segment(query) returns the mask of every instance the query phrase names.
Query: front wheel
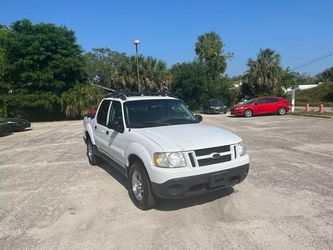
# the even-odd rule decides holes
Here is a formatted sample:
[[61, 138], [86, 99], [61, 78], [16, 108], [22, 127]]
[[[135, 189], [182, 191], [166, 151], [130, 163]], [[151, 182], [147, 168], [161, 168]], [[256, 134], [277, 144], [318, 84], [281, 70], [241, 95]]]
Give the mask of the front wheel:
[[88, 160], [90, 164], [90, 165], [94, 166], [98, 164], [100, 161], [100, 160], [95, 154], [93, 150], [93, 145], [90, 139], [87, 142], [87, 154]]
[[129, 175], [129, 194], [133, 202], [139, 209], [146, 210], [153, 208], [155, 204], [154, 196], [151, 187], [149, 178], [144, 166], [140, 161], [135, 161], [130, 168]]
[[286, 109], [282, 107], [278, 109], [278, 114], [281, 115], [285, 115], [286, 113]]
[[246, 109], [248, 110], [245, 110], [244, 115], [246, 117], [251, 117], [253, 114], [251, 110], [250, 109]]

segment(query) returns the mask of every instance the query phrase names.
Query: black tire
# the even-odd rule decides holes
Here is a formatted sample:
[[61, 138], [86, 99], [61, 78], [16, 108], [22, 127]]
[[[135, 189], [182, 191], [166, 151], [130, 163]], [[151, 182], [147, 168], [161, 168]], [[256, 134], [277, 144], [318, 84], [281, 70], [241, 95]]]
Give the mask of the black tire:
[[[135, 205], [137, 207], [142, 210], [147, 210], [153, 208], [155, 205], [155, 198], [150, 184], [150, 180], [148, 175], [142, 162], [140, 161], [135, 161], [130, 167], [128, 179], [129, 183], [129, 190], [128, 188], [129, 195], [132, 201]], [[135, 186], [135, 184], [139, 184], [140, 188], [136, 188], [139, 186]], [[140, 178], [139, 182], [136, 181]]]
[[244, 116], [247, 117], [251, 117], [253, 114], [252, 110], [248, 109], [244, 111]]
[[285, 115], [286, 113], [286, 109], [282, 107], [279, 108], [277, 113], [280, 115]]
[[87, 154], [88, 160], [90, 164], [90, 165], [94, 166], [101, 162], [100, 158], [97, 156], [95, 154], [93, 150], [93, 145], [90, 139], [88, 139], [87, 142]]

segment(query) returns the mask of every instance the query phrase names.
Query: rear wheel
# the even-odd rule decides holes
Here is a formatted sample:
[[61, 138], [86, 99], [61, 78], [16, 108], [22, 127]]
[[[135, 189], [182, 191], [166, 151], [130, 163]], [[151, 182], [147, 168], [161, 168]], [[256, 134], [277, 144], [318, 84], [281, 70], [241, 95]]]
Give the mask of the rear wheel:
[[285, 115], [286, 113], [286, 109], [282, 107], [281, 106], [278, 110], [278, 114], [281, 115]]
[[253, 114], [253, 112], [249, 109], [248, 109], [244, 111], [244, 116], [247, 117], [251, 117]]
[[93, 150], [93, 145], [90, 139], [88, 139], [87, 144], [87, 154], [88, 160], [90, 164], [90, 165], [94, 166], [98, 164], [100, 162], [100, 158], [98, 158], [95, 154]]
[[151, 187], [149, 177], [144, 167], [143, 163], [139, 161], [135, 161], [130, 168], [129, 175], [129, 194], [133, 202], [139, 209], [146, 210], [153, 208], [155, 204], [155, 201], [153, 193]]

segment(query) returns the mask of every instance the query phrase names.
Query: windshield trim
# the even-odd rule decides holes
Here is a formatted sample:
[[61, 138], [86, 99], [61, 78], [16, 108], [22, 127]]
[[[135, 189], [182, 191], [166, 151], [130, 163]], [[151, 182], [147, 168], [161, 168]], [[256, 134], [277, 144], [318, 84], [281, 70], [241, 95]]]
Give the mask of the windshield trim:
[[252, 99], [245, 101], [244, 104], [251, 104], [255, 102], [257, 98], [252, 98]]

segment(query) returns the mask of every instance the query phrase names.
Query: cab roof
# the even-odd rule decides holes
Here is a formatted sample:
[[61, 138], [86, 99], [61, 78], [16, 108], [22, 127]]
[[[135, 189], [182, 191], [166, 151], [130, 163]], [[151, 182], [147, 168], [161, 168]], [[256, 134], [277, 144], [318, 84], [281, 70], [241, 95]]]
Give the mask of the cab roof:
[[129, 101], [146, 100], [153, 100], [164, 99], [162, 100], [171, 99], [178, 99], [176, 98], [175, 98], [167, 96], [126, 96], [126, 98], [125, 100], [119, 97], [108, 97], [104, 99], [111, 100], [117, 100], [123, 102]]

